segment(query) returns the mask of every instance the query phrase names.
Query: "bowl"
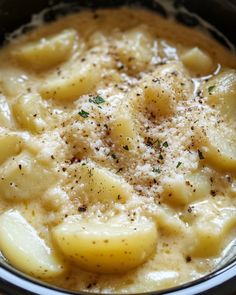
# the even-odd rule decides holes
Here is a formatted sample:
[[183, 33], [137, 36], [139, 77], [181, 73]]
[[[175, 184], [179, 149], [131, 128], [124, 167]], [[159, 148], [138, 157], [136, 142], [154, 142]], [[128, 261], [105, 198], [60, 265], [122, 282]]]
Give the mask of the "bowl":
[[[236, 43], [236, 36], [235, 32], [236, 22], [236, 0], [227, 1], [215, 0], [207, 0], [203, 1], [193, 0], [159, 0], [158, 2], [154, 0], [98, 0], [94, 1], [88, 0], [66, 0], [67, 5], [56, 5], [63, 1], [57, 0], [37, 0], [33, 1], [27, 0], [16, 1], [12, 0], [0, 0], [0, 46], [8, 41], [8, 34], [24, 24], [23, 31], [26, 32], [34, 28], [31, 24], [27, 24], [31, 19], [32, 15], [38, 13], [46, 8], [44, 15], [44, 21], [49, 22], [54, 20], [59, 16], [84, 8], [89, 8], [94, 9], [102, 7], [120, 6], [125, 4], [132, 5], [142, 5], [168, 18], [169, 12], [166, 8], [166, 4], [171, 5], [171, 12], [177, 21], [191, 27], [201, 27], [201, 21], [196, 15], [200, 16], [204, 20], [211, 24], [207, 29], [212, 36], [224, 45], [232, 49]], [[234, 244], [228, 252], [224, 260], [215, 271], [197, 280], [170, 289], [146, 293], [152, 295], [168, 294], [171, 295], [198, 295], [202, 294], [209, 295], [236, 295], [236, 258], [234, 254], [236, 246]], [[89, 292], [74, 292], [61, 289], [47, 284], [26, 275], [6, 264], [0, 255], [0, 293], [12, 295], [68, 295], [89, 294]]]

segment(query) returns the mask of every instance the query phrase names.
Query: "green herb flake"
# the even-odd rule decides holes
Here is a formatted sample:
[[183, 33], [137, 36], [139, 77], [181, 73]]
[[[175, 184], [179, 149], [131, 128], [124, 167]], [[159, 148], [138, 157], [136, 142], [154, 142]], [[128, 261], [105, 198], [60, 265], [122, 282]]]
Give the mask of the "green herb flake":
[[204, 157], [201, 151], [199, 149], [198, 151], [198, 155], [200, 160], [203, 160], [204, 158]]
[[92, 100], [90, 97], [89, 102], [91, 102], [95, 104], [101, 104], [105, 102], [105, 100], [100, 96], [95, 96], [97, 97], [93, 97]]
[[179, 168], [182, 163], [183, 162], [178, 162], [176, 166], [176, 168]]
[[215, 87], [215, 85], [210, 86], [208, 87], [208, 91], [210, 94]]
[[161, 173], [161, 170], [158, 168], [154, 168], [153, 167], [152, 172]]
[[166, 149], [168, 146], [168, 142], [166, 140], [163, 144], [163, 145]]
[[123, 150], [124, 149], [128, 151], [129, 149], [128, 145], [124, 145], [126, 146], [123, 146]]
[[161, 153], [160, 152], [159, 159], [162, 160], [164, 159]]
[[90, 114], [82, 109], [78, 114], [82, 117], [84, 118], [88, 118], [89, 115]]

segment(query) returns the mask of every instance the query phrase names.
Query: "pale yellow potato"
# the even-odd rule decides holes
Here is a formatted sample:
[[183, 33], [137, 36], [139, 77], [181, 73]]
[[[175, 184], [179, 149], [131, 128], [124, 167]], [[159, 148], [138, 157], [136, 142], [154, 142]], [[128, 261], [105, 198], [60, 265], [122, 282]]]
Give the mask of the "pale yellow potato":
[[96, 89], [96, 84], [98, 83], [101, 76], [101, 72], [99, 63], [96, 59], [88, 58], [87, 62], [82, 62], [77, 64], [68, 71], [62, 72], [60, 76], [55, 76], [49, 77], [47, 81], [38, 89], [40, 93], [44, 99], [54, 99], [60, 101], [72, 101], [78, 99], [81, 95], [86, 94]]
[[89, 163], [83, 163], [78, 165], [77, 171], [79, 172], [79, 183], [83, 184], [83, 187], [81, 189], [92, 203], [97, 202], [115, 202], [124, 203], [131, 198], [133, 190], [131, 186], [121, 177], [111, 172], [107, 169], [98, 167]]
[[7, 133], [0, 134], [0, 164], [1, 164], [11, 157], [16, 155], [19, 154], [22, 148], [23, 139], [22, 138], [19, 134], [11, 132]]
[[53, 230], [53, 236], [59, 247], [65, 255], [73, 261], [81, 268], [89, 272], [113, 274], [126, 272], [144, 263], [155, 250], [157, 239], [157, 231], [154, 224], [147, 220], [141, 220], [137, 222], [120, 224], [111, 222], [103, 223], [88, 221], [79, 221], [72, 220], [68, 221], [65, 221]]
[[186, 68], [192, 72], [198, 75], [206, 75], [211, 73], [214, 69], [214, 65], [212, 59], [209, 55], [209, 54], [203, 51], [199, 48], [195, 47], [188, 50], [181, 55], [181, 60]]
[[191, 196], [190, 200], [193, 201], [194, 201], [206, 198], [210, 193], [211, 189], [211, 185], [209, 177], [208, 178], [207, 173], [205, 173], [202, 171], [191, 172], [187, 177], [186, 175], [186, 183], [188, 186], [188, 188], [191, 192]]
[[75, 41], [77, 37], [77, 33], [74, 29], [69, 29], [61, 32], [55, 35], [46, 38], [42, 38], [37, 41], [23, 45], [12, 52], [12, 55], [21, 65], [37, 71], [46, 70], [57, 65], [66, 60], [70, 57], [73, 47]]
[[[199, 129], [199, 132], [196, 138], [197, 143], [204, 159], [210, 164], [219, 169], [232, 171], [236, 171], [236, 130], [232, 130], [232, 128], [226, 127], [228, 125], [218, 124], [217, 128], [209, 122], [209, 126]], [[227, 128], [227, 132], [225, 132], [225, 128]]]
[[154, 39], [151, 35], [146, 27], [139, 26], [133, 29], [128, 30], [122, 34], [121, 40], [117, 41], [117, 46], [116, 48], [118, 56], [121, 62], [127, 67], [128, 71], [132, 74], [136, 74], [139, 72], [147, 69], [151, 61], [152, 55], [152, 50]]
[[233, 209], [221, 209], [220, 215], [212, 217], [213, 216], [205, 216], [198, 221], [192, 228], [194, 234], [194, 238], [192, 244], [191, 254], [196, 257], [207, 257], [219, 255], [224, 245], [225, 238], [229, 235], [230, 231], [235, 227], [236, 223], [236, 211]]
[[47, 167], [38, 162], [31, 154], [26, 152], [22, 152], [17, 157], [11, 158], [3, 164], [0, 168], [0, 172], [1, 176], [0, 183], [1, 197], [11, 200], [20, 201], [33, 199], [38, 197], [51, 185], [56, 181], [56, 177], [54, 172]]
[[164, 178], [162, 182], [163, 189], [162, 198], [164, 202], [175, 206], [179, 206], [188, 204], [190, 201], [191, 196], [191, 192], [190, 188], [186, 183], [186, 179], [181, 175], [176, 175], [171, 178], [169, 177]]
[[168, 116], [173, 115], [176, 109], [177, 103], [180, 100], [184, 100], [190, 98], [192, 94], [192, 84], [187, 74], [180, 63], [176, 62], [173, 62], [167, 65], [161, 66], [156, 70], [154, 71], [150, 77], [144, 79], [144, 101], [145, 105], [149, 112], [158, 117], [161, 116]]
[[220, 110], [221, 114], [228, 120], [232, 120], [235, 122], [236, 96], [236, 70], [226, 70], [221, 73], [208, 81], [204, 86], [203, 91], [204, 96], [206, 96], [208, 104]]
[[36, 93], [31, 93], [33, 94], [28, 94], [18, 97], [13, 105], [13, 113], [17, 121], [21, 127], [25, 129], [34, 133], [38, 133], [43, 131], [46, 126], [46, 124], [45, 120], [49, 112], [47, 108], [46, 103], [42, 101], [41, 96]]
[[147, 106], [148, 110], [156, 116], [168, 116], [172, 114], [175, 110], [176, 104], [175, 99], [175, 95], [170, 86], [168, 83], [162, 82], [160, 86], [155, 83], [150, 83], [144, 90], [145, 103]]
[[125, 107], [118, 109], [114, 115], [114, 117], [111, 121], [109, 127], [110, 125], [110, 132], [112, 140], [116, 143], [117, 146], [122, 148], [123, 147], [127, 148], [127, 151], [131, 149], [135, 149], [137, 142], [138, 135], [137, 128], [135, 125], [134, 119], [129, 108], [130, 107]]
[[28, 274], [40, 278], [50, 278], [61, 275], [65, 270], [65, 266], [60, 258], [56, 254], [54, 250], [46, 245], [43, 239], [39, 237], [36, 231], [17, 210], [10, 210], [0, 215], [0, 250], [11, 265]]
[[[223, 259], [235, 237], [235, 198], [236, 194], [235, 153], [235, 71], [236, 57], [208, 36], [144, 9], [123, 7], [92, 11], [86, 10], [43, 25], [11, 41], [0, 49], [0, 147], [0, 198], [0, 226], [9, 209], [16, 210], [33, 227], [38, 238], [49, 248], [50, 262], [54, 265], [54, 254], [64, 257], [69, 273], [65, 273], [55, 266], [53, 276], [47, 277], [37, 272], [22, 268], [25, 272], [57, 287], [78, 292], [130, 294], [162, 290], [186, 283], [209, 274]], [[34, 238], [27, 238], [17, 226], [12, 241], [21, 234], [25, 243], [15, 242], [14, 247], [21, 246], [21, 251], [27, 251], [27, 255], [45, 264], [40, 254], [32, 254]], [[5, 252], [0, 250], [3, 259], [17, 268], [10, 260], [7, 250], [18, 259], [23, 258], [27, 268], [33, 266], [10, 244]], [[2, 237], [14, 231], [4, 226], [4, 235], [0, 232], [0, 246]], [[22, 144], [14, 138], [15, 134], [24, 140]], [[18, 60], [16, 52], [26, 61]], [[64, 268], [64, 263], [56, 259]]]
[[12, 128], [14, 125], [13, 120], [11, 115], [11, 111], [7, 102], [6, 98], [2, 95], [0, 95], [0, 125], [1, 127]]

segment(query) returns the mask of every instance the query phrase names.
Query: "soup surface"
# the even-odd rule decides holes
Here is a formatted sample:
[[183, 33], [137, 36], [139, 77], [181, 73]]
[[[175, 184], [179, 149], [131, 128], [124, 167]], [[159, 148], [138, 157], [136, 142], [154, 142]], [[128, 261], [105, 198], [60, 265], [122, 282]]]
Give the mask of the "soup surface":
[[66, 289], [96, 292], [125, 293], [143, 292], [167, 288], [197, 279], [215, 269], [235, 236], [236, 214], [236, 57], [209, 37], [198, 31], [188, 28], [140, 8], [117, 8], [82, 12], [62, 18], [56, 22], [42, 26], [32, 32], [12, 40], [0, 53], [0, 250], [5, 260], [16, 268], [28, 274]]

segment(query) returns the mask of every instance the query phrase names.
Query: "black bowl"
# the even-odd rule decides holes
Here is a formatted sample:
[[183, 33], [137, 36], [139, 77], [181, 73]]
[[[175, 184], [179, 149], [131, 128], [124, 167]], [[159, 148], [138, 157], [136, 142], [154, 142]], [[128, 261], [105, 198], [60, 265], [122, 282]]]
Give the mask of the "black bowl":
[[[45, 21], [49, 22], [54, 20], [59, 16], [84, 7], [94, 9], [100, 7], [117, 6], [126, 4], [131, 5], [136, 4], [145, 6], [167, 17], [168, 13], [160, 3], [170, 1], [176, 9], [175, 16], [176, 20], [188, 26], [195, 27], [201, 26], [199, 19], [194, 16], [195, 13], [218, 29], [211, 28], [207, 28], [211, 35], [224, 45], [232, 49], [232, 44], [236, 46], [236, 36], [235, 32], [236, 24], [236, 0], [207, 0], [203, 1], [197, 0], [159, 0], [158, 3], [154, 0], [80, 0], [67, 0], [63, 2], [72, 4], [66, 7], [61, 7], [53, 8], [54, 5], [64, 1], [58, 0], [22, 0], [18, 1], [14, 0], [0, 0], [0, 46], [6, 42], [8, 34], [15, 30], [20, 26], [29, 22], [33, 14], [37, 13], [46, 8], [50, 8], [44, 15]], [[224, 266], [210, 274], [202, 278], [186, 284], [166, 290], [146, 293], [152, 295], [168, 294], [173, 295], [236, 295], [236, 257], [232, 257]], [[16, 270], [2, 261], [0, 255], [0, 293], [12, 295], [64, 295], [92, 294], [84, 292], [73, 292], [60, 289], [41, 282], [22, 273]], [[24, 32], [34, 28], [30, 25], [25, 25]], [[192, 13], [192, 15], [186, 14], [186, 9]]]

